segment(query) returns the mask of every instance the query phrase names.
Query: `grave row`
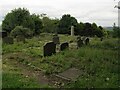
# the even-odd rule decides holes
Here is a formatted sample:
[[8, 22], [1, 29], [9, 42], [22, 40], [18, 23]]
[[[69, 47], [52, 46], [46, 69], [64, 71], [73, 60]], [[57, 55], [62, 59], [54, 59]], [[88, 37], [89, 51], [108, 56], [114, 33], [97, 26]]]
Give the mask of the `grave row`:
[[[62, 51], [68, 48], [69, 48], [69, 43], [67, 42], [63, 42], [65, 43], [60, 44], [59, 36], [57, 35], [53, 35], [53, 37], [52, 42], [46, 43], [43, 47], [43, 55], [46, 56], [51, 56], [51, 55], [56, 53], [56, 45], [60, 45], [60, 47], [59, 51]], [[13, 44], [14, 43], [14, 39], [11, 37], [7, 36], [7, 33], [3, 32], [1, 33], [2, 35], [3, 43], [9, 44]], [[88, 45], [89, 43], [89, 38], [82, 38], [82, 40], [80, 36], [78, 37], [77, 38], [77, 48], [79, 48], [83, 46], [84, 44]], [[25, 38], [22, 36], [17, 36], [16, 39], [17, 42], [23, 41], [21, 42], [25, 43]]]
[[[2, 38], [3, 43], [8, 44], [13, 44], [14, 43], [14, 39], [12, 37], [8, 36], [7, 32], [3, 31], [1, 32], [0, 33], [0, 38]], [[25, 38], [23, 36], [19, 35], [20, 36], [16, 36], [16, 41], [19, 42], [21, 41], [25, 43]]]
[[[6, 44], [13, 44], [14, 42], [14, 38], [8, 36], [3, 38], [2, 39], [3, 43]], [[17, 42], [21, 42], [25, 43], [25, 38], [20, 36], [17, 36], [16, 39]]]
[[[46, 56], [51, 56], [51, 55], [56, 53], [56, 45], [59, 44], [61, 45], [60, 46], [60, 50], [58, 51], [62, 51], [68, 48], [69, 48], [69, 43], [67, 42], [62, 43], [60, 44], [60, 43], [59, 39], [60, 38], [56, 35], [53, 36], [53, 41], [45, 44], [43, 47], [43, 55]], [[79, 48], [83, 46], [84, 44], [87, 45], [89, 44], [89, 38], [84, 38], [84, 40], [80, 38], [82, 37], [79, 37], [81, 36], [77, 37], [77, 48]]]

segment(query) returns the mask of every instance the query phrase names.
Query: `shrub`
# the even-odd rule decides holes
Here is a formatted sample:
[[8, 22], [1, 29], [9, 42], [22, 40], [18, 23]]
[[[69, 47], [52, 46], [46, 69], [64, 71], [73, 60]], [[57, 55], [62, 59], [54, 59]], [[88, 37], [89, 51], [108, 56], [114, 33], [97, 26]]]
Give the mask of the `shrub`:
[[19, 36], [23, 36], [27, 38], [32, 36], [33, 35], [33, 31], [28, 28], [24, 28], [23, 26], [17, 26], [12, 30], [11, 35], [11, 36], [15, 37], [21, 35]]

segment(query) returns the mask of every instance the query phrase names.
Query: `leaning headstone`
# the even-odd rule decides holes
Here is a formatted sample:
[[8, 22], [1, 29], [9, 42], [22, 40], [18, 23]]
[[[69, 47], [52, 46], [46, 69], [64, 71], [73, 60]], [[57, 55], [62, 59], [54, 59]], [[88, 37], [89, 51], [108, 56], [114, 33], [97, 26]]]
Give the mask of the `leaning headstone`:
[[16, 36], [16, 40], [17, 42], [21, 42], [25, 43], [25, 37], [20, 35], [18, 36]]
[[89, 43], [89, 38], [86, 38], [85, 41], [85, 45], [88, 45]]
[[74, 36], [74, 26], [71, 26], [71, 36]]
[[53, 43], [55, 42], [48, 42], [50, 43], [46, 43], [43, 48], [44, 49], [43, 53], [44, 51], [44, 56], [51, 56], [51, 55], [56, 53], [56, 44]]
[[53, 42], [56, 44], [60, 44], [59, 37], [58, 35], [54, 35], [53, 38]]
[[80, 36], [78, 37], [77, 38], [77, 48], [82, 47], [83, 43], [83, 41]]
[[7, 37], [7, 32], [6, 31], [2, 31], [1, 33], [0, 31], [0, 37], [2, 38]]
[[13, 44], [14, 42], [12, 37], [4, 37], [3, 39], [3, 43], [8, 44]]
[[64, 42], [66, 43], [62, 43], [60, 46], [60, 50], [62, 51], [68, 48], [69, 48], [69, 46], [68, 42]]

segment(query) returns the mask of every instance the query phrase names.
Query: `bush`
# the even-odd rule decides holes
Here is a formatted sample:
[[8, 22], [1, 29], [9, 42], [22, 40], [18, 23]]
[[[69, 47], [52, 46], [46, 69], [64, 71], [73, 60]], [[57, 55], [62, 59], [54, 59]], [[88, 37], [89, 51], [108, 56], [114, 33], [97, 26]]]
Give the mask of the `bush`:
[[15, 37], [21, 35], [19, 36], [23, 36], [27, 38], [33, 36], [33, 31], [28, 28], [24, 28], [23, 26], [17, 26], [12, 30], [11, 35], [11, 36]]

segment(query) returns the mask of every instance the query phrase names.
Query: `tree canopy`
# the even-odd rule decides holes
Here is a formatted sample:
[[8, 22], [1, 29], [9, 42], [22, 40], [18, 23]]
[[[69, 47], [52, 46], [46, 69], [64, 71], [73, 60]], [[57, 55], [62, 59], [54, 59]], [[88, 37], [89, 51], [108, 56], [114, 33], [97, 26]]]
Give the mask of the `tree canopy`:
[[51, 33], [55, 33], [57, 29], [57, 25], [59, 21], [59, 19], [52, 19], [46, 16], [45, 15], [42, 19], [43, 26], [43, 30], [41, 31]]
[[19, 9], [15, 9], [11, 11], [11, 12], [6, 15], [2, 23], [2, 30], [3, 30], [9, 33], [17, 26], [23, 26], [24, 28], [28, 28], [33, 31], [36, 31], [34, 33], [36, 34], [40, 32], [40, 30], [42, 27], [42, 23], [39, 17], [40, 16], [34, 15], [36, 14], [30, 15], [30, 14], [28, 10], [24, 8], [23, 9], [21, 8], [17, 8]]
[[[19, 9], [15, 9], [11, 11], [11, 12], [6, 15], [2, 23], [2, 30], [7, 32], [10, 33], [13, 29], [15, 33], [16, 32], [16, 28], [19, 28], [16, 26], [23, 26], [20, 28], [28, 28], [32, 33], [33, 31], [33, 35], [38, 35], [42, 32], [52, 33], [65, 34], [70, 34], [71, 25], [72, 26], [74, 26], [75, 32], [76, 35], [87, 36], [95, 36], [95, 35], [99, 37], [104, 37], [102, 36], [107, 35], [107, 33], [102, 26], [97, 26], [97, 24], [95, 23], [90, 23], [88, 22], [84, 23], [82, 22], [78, 23], [77, 19], [69, 14], [64, 14], [60, 20], [55, 18], [56, 19], [52, 19], [47, 16], [47, 14], [42, 14], [38, 15], [34, 14], [31, 15], [27, 9], [23, 8], [17, 8]], [[21, 30], [25, 30], [27, 29], [23, 29]], [[19, 31], [18, 29], [17, 32]]]
[[75, 26], [77, 25], [77, 20], [69, 14], [65, 14], [65, 16], [64, 14], [59, 22], [58, 26], [59, 28], [58, 33], [64, 34], [69, 33], [70, 33], [70, 28], [72, 25]]

